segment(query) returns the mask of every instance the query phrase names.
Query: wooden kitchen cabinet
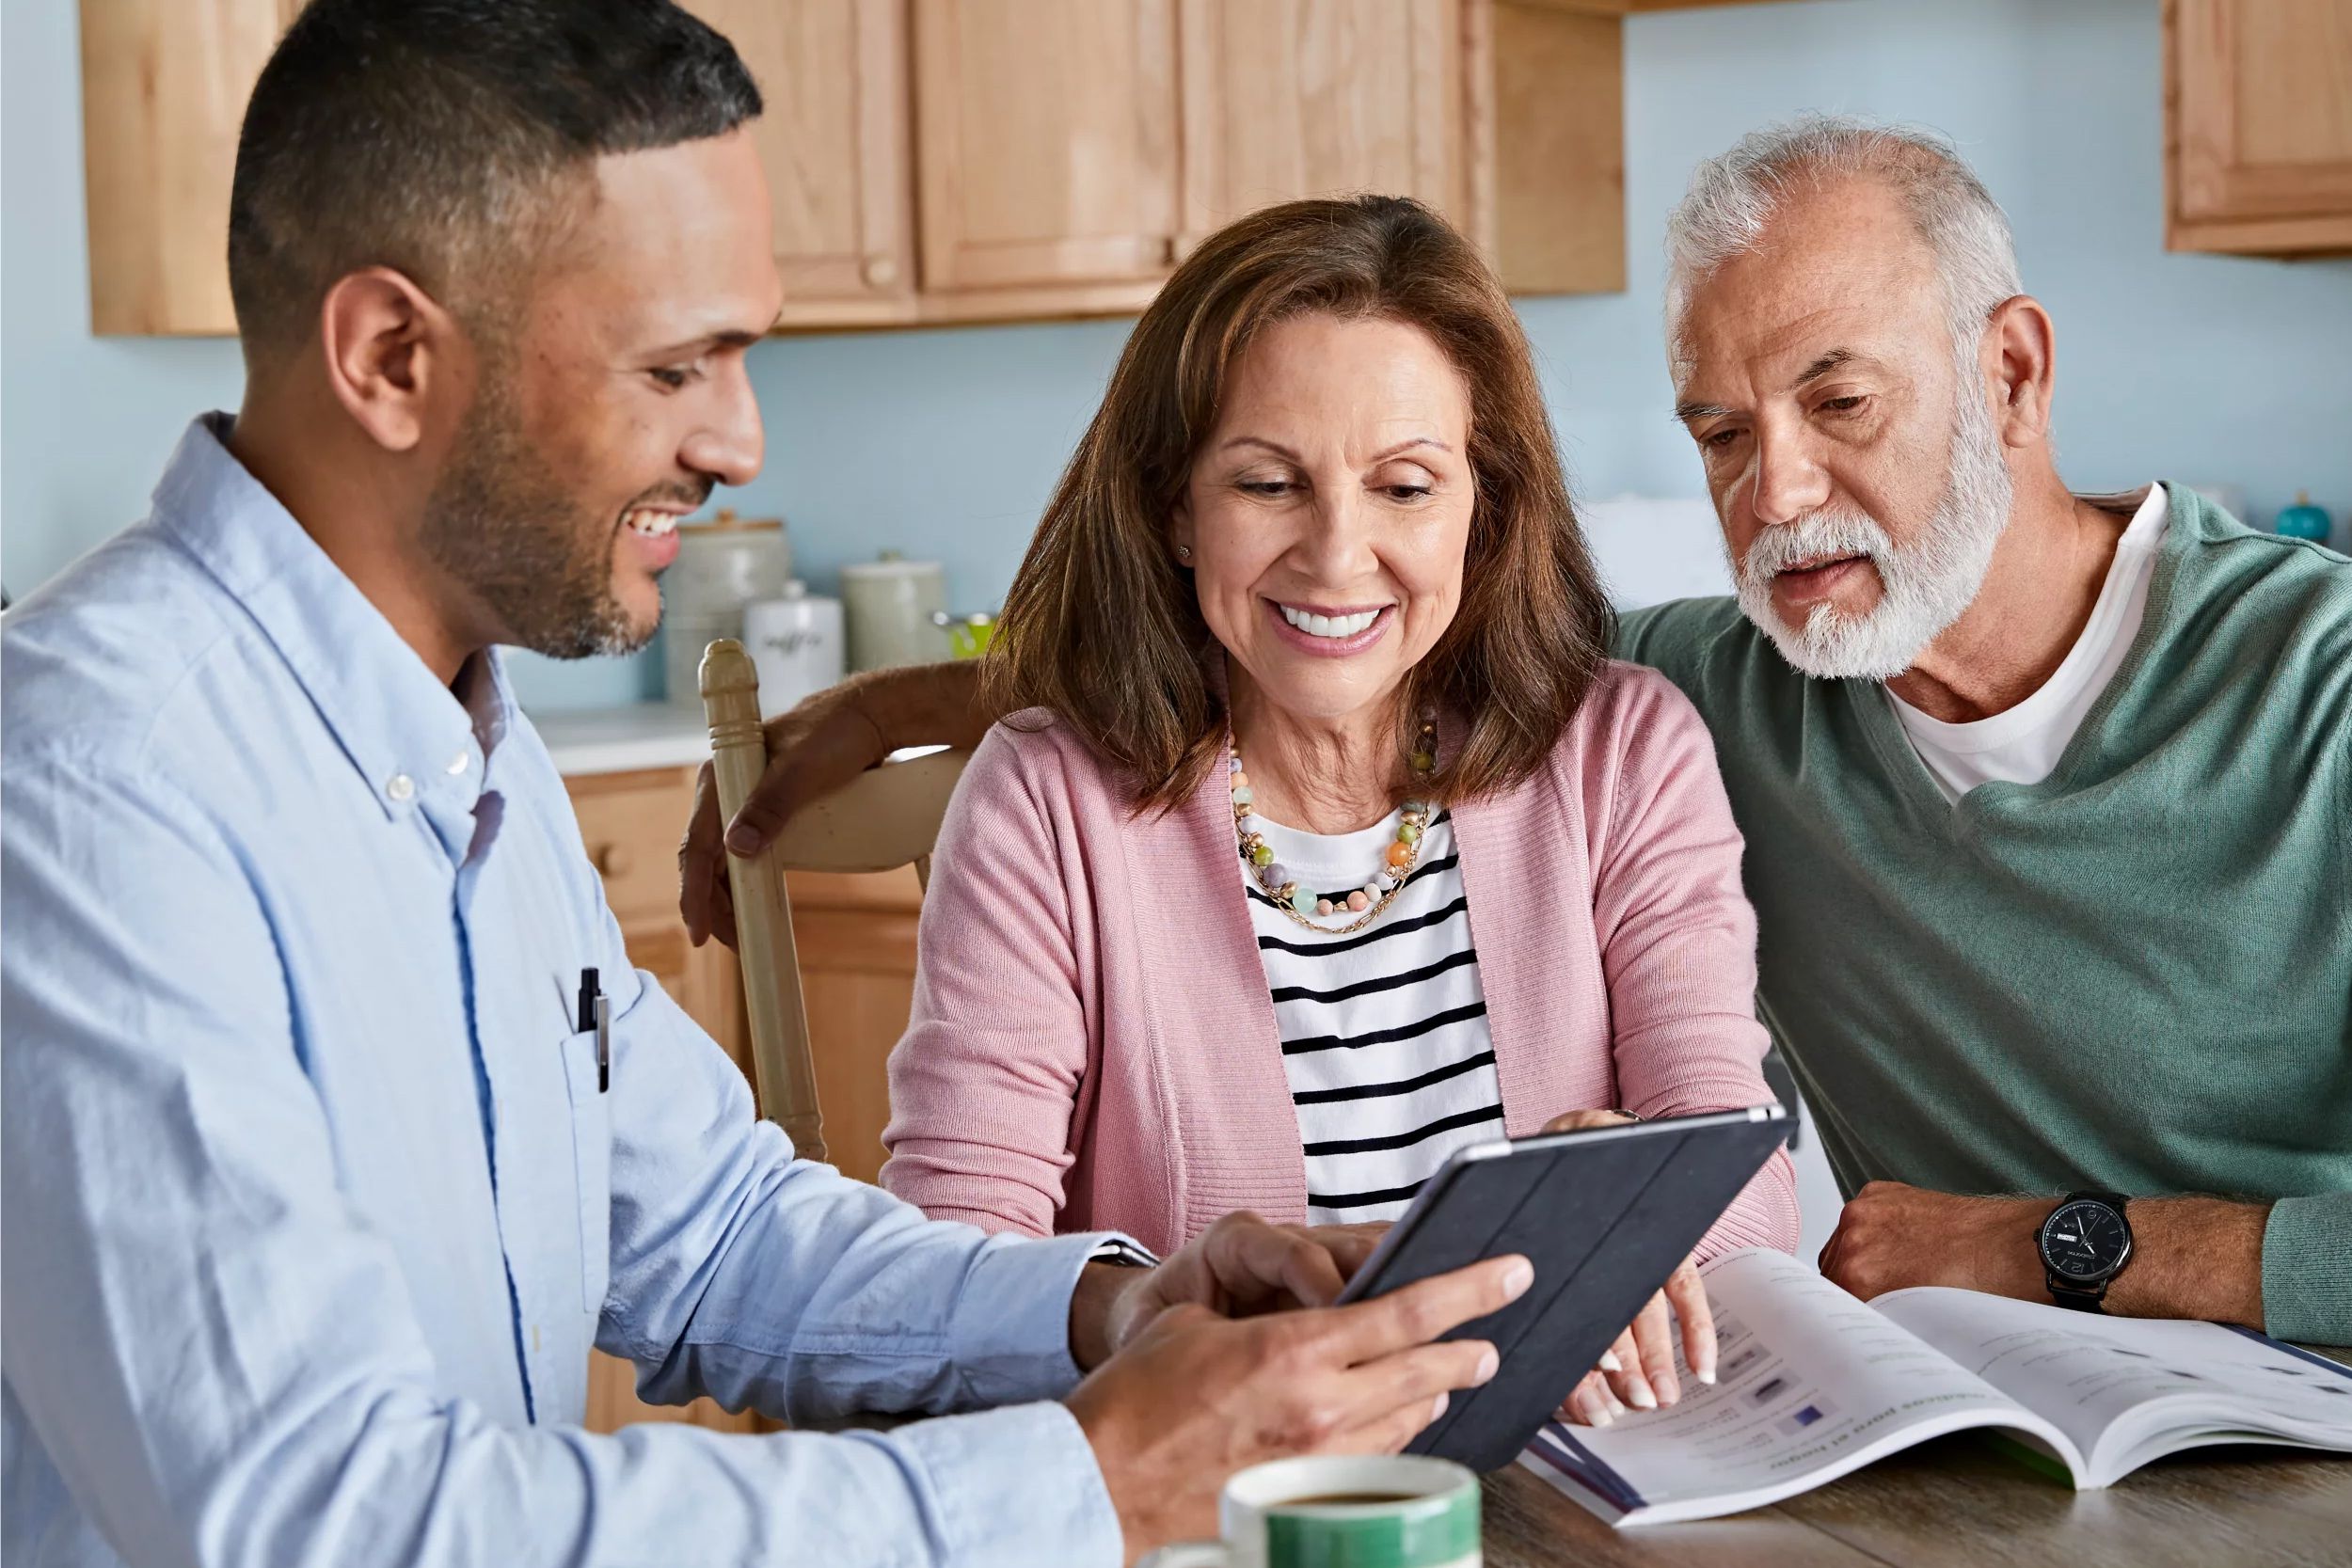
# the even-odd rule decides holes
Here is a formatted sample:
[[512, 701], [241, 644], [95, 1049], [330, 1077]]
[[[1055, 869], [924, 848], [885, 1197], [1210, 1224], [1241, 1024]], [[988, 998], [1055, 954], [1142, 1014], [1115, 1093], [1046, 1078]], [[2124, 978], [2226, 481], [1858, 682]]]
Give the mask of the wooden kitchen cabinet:
[[[825, 1133], [834, 1164], [854, 1180], [875, 1180], [882, 1159], [881, 1137], [889, 1114], [885, 1059], [905, 1028], [912, 1003], [920, 894], [912, 867], [880, 877], [793, 874], [788, 880]], [[740, 971], [731, 953], [716, 942], [692, 948], [676, 911], [675, 847], [691, 812], [694, 769], [673, 768], [571, 776], [567, 782], [588, 857], [598, 872], [634, 966], [646, 970], [751, 1074]], [[707, 1399], [680, 1407], [649, 1406], [636, 1398], [632, 1366], [596, 1352], [590, 1368], [588, 1426], [599, 1432], [644, 1420], [684, 1421], [722, 1431], [764, 1431], [772, 1425], [751, 1414], [730, 1415]]]
[[914, 0], [921, 263], [926, 315], [931, 319], [1133, 310], [1146, 303], [1174, 260], [1180, 223], [1176, 0]]
[[2278, 255], [2352, 253], [2352, 0], [2166, 0], [2163, 12], [2166, 79], [2167, 245], [2170, 249]]
[[1510, 293], [1525, 294], [1622, 292], [1626, 287], [1625, 174], [1621, 20], [1543, 0], [1470, 0], [1465, 13], [1469, 52], [1470, 232], [1478, 240]]
[[[93, 332], [102, 335], [224, 335], [235, 332], [225, 262], [228, 206], [239, 128], [258, 71], [303, 0], [81, 0], [85, 157]], [[786, 288], [785, 327], [836, 327], [908, 322], [914, 314], [915, 281], [904, 0], [687, 0], [688, 8], [728, 35], [762, 87], [767, 110], [752, 128], [771, 181], [777, 263]]]
[[1461, 9], [1456, 0], [1182, 0], [1184, 204], [1180, 257], [1211, 231], [1260, 206], [1313, 195], [1371, 191], [1415, 197], [1461, 222], [1467, 220], [1468, 188]]
[[914, 317], [916, 282], [909, 146], [908, 43], [904, 0], [683, 0], [687, 8], [729, 38], [763, 89], [764, 113], [751, 127], [770, 184], [777, 261], [785, 299], [782, 326], [835, 327], [901, 323]]
[[[1514, 293], [1604, 292], [1625, 287], [1622, 17], [1693, 0], [685, 0], [733, 40], [763, 87], [767, 112], [751, 128], [770, 178], [787, 330], [1135, 313], [1207, 232], [1257, 206], [1299, 196], [1379, 191], [1419, 196], [1474, 238]], [[233, 332], [225, 272], [226, 214], [237, 135], [250, 86], [298, 0], [81, 0], [92, 321], [98, 333]], [[2177, 0], [2185, 16], [2252, 14], [2268, 5], [2291, 20], [2226, 28], [2230, 63], [2186, 78], [2226, 87], [2228, 136], [2195, 140], [2224, 173], [2200, 176], [2201, 234], [2222, 221], [2311, 240], [2310, 190], [2347, 182], [2342, 49], [2302, 48], [2295, 40], [2341, 23], [2348, 0]], [[2283, 70], [2319, 107], [2241, 88]]]
[[236, 330], [225, 263], [229, 199], [238, 134], [253, 84], [299, 0], [83, 0], [80, 9], [86, 196], [92, 331], [103, 335], [231, 334]]

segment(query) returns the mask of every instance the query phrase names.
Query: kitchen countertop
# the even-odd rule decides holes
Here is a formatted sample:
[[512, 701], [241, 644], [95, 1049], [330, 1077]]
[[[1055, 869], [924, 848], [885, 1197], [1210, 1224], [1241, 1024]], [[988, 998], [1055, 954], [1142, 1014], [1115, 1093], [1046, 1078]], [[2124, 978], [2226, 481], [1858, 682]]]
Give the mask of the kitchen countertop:
[[648, 702], [614, 707], [551, 711], [529, 715], [561, 772], [566, 776], [697, 766], [709, 756], [708, 732], [700, 707]]
[[[563, 776], [572, 776], [697, 766], [710, 756], [707, 728], [701, 709], [655, 702], [644, 702], [612, 707], [526, 712]], [[894, 751], [885, 760], [894, 763], [911, 760], [946, 748], [939, 746], [917, 746]]]

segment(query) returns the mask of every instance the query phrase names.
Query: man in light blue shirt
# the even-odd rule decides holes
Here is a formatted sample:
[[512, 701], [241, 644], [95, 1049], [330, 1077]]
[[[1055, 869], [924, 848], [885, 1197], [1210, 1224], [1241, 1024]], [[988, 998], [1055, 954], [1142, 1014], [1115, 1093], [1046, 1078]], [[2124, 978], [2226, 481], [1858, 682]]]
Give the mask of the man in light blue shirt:
[[[740, 359], [777, 309], [763, 181], [741, 125], [758, 98], [723, 40], [663, 4], [627, 0], [319, 0], [294, 25], [257, 87], [239, 157], [230, 261], [249, 373], [244, 412], [195, 422], [143, 521], [6, 618], [0, 867], [5, 1189], [0, 1555], [18, 1564], [1115, 1563], [1206, 1524], [1216, 1486], [1234, 1466], [1287, 1452], [1397, 1447], [1494, 1364], [1487, 1346], [1426, 1342], [1525, 1289], [1524, 1262], [1506, 1259], [1358, 1307], [1237, 1316], [1330, 1297], [1366, 1243], [1232, 1221], [1156, 1271], [1095, 1261], [1103, 1238], [988, 1239], [791, 1157], [726, 1056], [628, 960], [550, 760], [514, 703], [492, 642], [571, 655], [638, 645], [653, 631], [676, 515], [758, 469], [762, 437]], [[852, 1410], [972, 1411], [878, 1433], [731, 1435], [671, 1424], [598, 1436], [580, 1430], [589, 1345], [634, 1361], [650, 1400], [711, 1397], [801, 1422]], [[580, 975], [594, 967], [613, 1009], [609, 1085], [576, 1015]]]

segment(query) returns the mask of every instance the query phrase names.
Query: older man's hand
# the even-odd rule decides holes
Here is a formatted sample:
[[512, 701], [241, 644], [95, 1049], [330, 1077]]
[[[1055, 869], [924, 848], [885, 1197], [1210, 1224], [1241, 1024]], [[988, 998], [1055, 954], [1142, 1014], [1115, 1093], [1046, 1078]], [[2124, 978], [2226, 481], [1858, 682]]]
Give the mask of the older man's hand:
[[[1823, 1275], [1863, 1299], [1912, 1286], [1951, 1286], [2039, 1302], [2051, 1300], [2038, 1245], [2039, 1228], [2062, 1200], [2055, 1196], [1971, 1196], [1948, 1195], [1888, 1181], [1867, 1184], [1848, 1205], [1820, 1260]], [[2104, 1310], [2118, 1316], [2185, 1318], [2260, 1325], [2264, 1321], [2262, 1253], [2269, 1204], [2195, 1195], [2130, 1199], [2126, 1213], [2135, 1237], [2131, 1260], [2107, 1288]]]
[[755, 855], [781, 832], [796, 811], [846, 784], [898, 748], [940, 744], [974, 748], [995, 717], [981, 703], [975, 660], [865, 673], [814, 695], [764, 725], [768, 761], [762, 776], [732, 822], [723, 823], [712, 766], [704, 762], [698, 775], [692, 810], [678, 851], [681, 916], [694, 946], [714, 936], [730, 948], [737, 942], [726, 854]]
[[1873, 1181], [1848, 1203], [1819, 1263], [1823, 1275], [1862, 1300], [1912, 1286], [1949, 1286], [2027, 1299], [2048, 1299], [2037, 1244], [2038, 1229], [2058, 1204], [2056, 1198], [1955, 1196], [1888, 1181]]
[[680, 911], [691, 942], [698, 946], [713, 935], [730, 948], [736, 945], [734, 913], [724, 853], [730, 840], [737, 853], [756, 853], [801, 806], [844, 784], [885, 757], [892, 745], [859, 700], [859, 685], [847, 683], [818, 693], [764, 726], [769, 760], [762, 777], [735, 824], [723, 824], [712, 763], [705, 761], [698, 771], [693, 807], [679, 848]]

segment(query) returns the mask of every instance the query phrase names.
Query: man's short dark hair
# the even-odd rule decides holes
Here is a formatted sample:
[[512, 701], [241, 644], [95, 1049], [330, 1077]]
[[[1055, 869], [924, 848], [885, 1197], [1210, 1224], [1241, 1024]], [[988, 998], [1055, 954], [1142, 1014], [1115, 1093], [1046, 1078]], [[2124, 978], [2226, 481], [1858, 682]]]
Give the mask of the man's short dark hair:
[[600, 155], [652, 150], [722, 135], [761, 112], [760, 92], [728, 40], [666, 0], [312, 0], [285, 34], [257, 82], [243, 124], [230, 202], [230, 286], [248, 356], [306, 342], [324, 295], [336, 279], [370, 264], [394, 267], [454, 310], [526, 266], [568, 179]]

